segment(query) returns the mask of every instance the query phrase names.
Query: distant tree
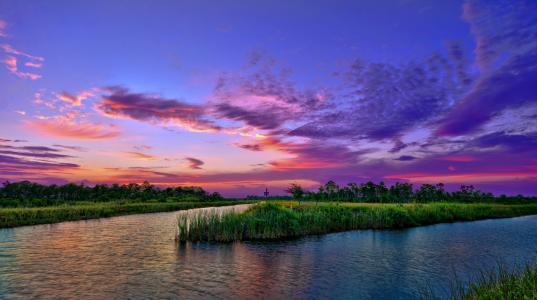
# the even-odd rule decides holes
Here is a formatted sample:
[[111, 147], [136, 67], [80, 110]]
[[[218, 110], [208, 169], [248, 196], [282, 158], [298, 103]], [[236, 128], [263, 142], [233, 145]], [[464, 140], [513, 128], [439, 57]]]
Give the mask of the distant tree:
[[300, 185], [294, 183], [284, 191], [288, 192], [286, 193], [292, 194], [293, 198], [297, 200], [298, 200], [300, 206], [300, 201], [305, 193], [303, 189]]
[[414, 195], [413, 190], [412, 184], [406, 183], [401, 183], [397, 182], [397, 183], [389, 188], [390, 200], [392, 202], [409, 202]]

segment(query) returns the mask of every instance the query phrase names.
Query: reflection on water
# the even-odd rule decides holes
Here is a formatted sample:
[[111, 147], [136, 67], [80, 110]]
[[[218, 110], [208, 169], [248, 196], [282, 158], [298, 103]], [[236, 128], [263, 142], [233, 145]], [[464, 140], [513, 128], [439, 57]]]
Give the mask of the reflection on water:
[[430, 285], [439, 290], [448, 289], [448, 282], [456, 274], [463, 279], [483, 268], [490, 268], [499, 260], [509, 264], [528, 261], [537, 262], [537, 216], [439, 225], [395, 231], [356, 231], [324, 235], [283, 242], [253, 242], [226, 244], [201, 243], [178, 245], [174, 239], [177, 216], [176, 212], [129, 216], [0, 230], [0, 298], [89, 298], [93, 299], [162, 298], [283, 298], [417, 298], [420, 289]]

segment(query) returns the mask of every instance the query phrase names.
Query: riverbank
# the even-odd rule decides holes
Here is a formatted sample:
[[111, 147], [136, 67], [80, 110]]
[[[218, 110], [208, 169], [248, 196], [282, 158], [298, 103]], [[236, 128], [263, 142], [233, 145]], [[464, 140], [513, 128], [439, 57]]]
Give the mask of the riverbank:
[[490, 204], [431, 203], [427, 204], [369, 204], [347, 203], [342, 204], [326, 203], [315, 204], [311, 203], [300, 205], [293, 202], [284, 202], [280, 203], [261, 203], [242, 213], [231, 213], [223, 215], [211, 213], [204, 213], [189, 217], [180, 217], [178, 223], [178, 241], [208, 241], [227, 242], [239, 240], [251, 240], [284, 239], [308, 235], [359, 229], [392, 229], [418, 226], [449, 222], [511, 217], [537, 214], [537, 204], [512, 205]]
[[[525, 268], [509, 271], [505, 267], [499, 266], [497, 270], [482, 272], [480, 276], [474, 281], [464, 284], [457, 282], [452, 283], [452, 288], [451, 295], [447, 299], [467, 300], [490, 299], [537, 299], [537, 266], [526, 265]], [[426, 291], [421, 296], [422, 299], [428, 299], [435, 300], [444, 298], [431, 291]]]
[[159, 202], [127, 203], [107, 202], [90, 204], [68, 205], [43, 207], [21, 208], [0, 208], [0, 228], [5, 228], [21, 226], [54, 223], [66, 221], [70, 221], [101, 218], [124, 215], [145, 213], [164, 212], [197, 208], [217, 206], [223, 206], [247, 203], [252, 201], [241, 201], [229, 200], [227, 201], [195, 202], [179, 202], [163, 203]]

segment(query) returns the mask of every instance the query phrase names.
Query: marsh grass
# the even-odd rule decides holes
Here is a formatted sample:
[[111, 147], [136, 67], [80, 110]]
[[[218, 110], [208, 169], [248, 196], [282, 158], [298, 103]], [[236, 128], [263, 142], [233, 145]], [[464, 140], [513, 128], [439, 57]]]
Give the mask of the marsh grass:
[[188, 217], [179, 218], [178, 225], [178, 241], [210, 241], [227, 242], [239, 240], [286, 239], [311, 234], [318, 234], [357, 229], [391, 229], [418, 226], [446, 222], [478, 220], [488, 218], [498, 218], [537, 214], [537, 205], [464, 204], [444, 203], [416, 204], [332, 204], [324, 203], [316, 205], [312, 204], [301, 205], [291, 202], [281, 203], [260, 203], [242, 213], [232, 212], [225, 214], [216, 214], [207, 212]]
[[128, 203], [114, 202], [96, 203], [76, 205], [66, 205], [47, 207], [23, 208], [0, 208], [0, 228], [39, 224], [54, 223], [65, 221], [91, 219], [123, 215], [142, 213], [163, 212], [213, 206], [223, 206], [244, 203], [237, 201], [219, 201], [217, 202], [187, 202], [165, 203], [156, 202], [144, 203]]
[[421, 299], [441, 299], [464, 300], [491, 299], [505, 300], [518, 299], [537, 299], [537, 266], [526, 265], [522, 268], [515, 267], [511, 272], [500, 263], [495, 270], [489, 271], [481, 271], [478, 277], [467, 283], [456, 281], [451, 284], [451, 288], [450, 295], [446, 297], [437, 296], [430, 288], [422, 292]]

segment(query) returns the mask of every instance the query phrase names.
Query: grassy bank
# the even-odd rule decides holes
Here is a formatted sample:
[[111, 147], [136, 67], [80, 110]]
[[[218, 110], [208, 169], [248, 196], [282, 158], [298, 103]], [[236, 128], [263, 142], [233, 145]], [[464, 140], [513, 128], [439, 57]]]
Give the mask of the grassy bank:
[[[463, 284], [459, 282], [454, 283], [451, 294], [447, 299], [460, 300], [495, 299], [509, 300], [512, 299], [537, 299], [537, 266], [528, 266], [514, 271], [508, 271], [504, 268], [500, 266], [496, 271], [484, 272], [474, 281], [467, 284]], [[421, 295], [421, 299], [445, 299], [436, 295], [431, 291], [427, 291]]]
[[112, 202], [99, 203], [75, 205], [69, 205], [46, 207], [22, 208], [0, 208], [0, 228], [39, 224], [54, 223], [68, 221], [108, 217], [131, 214], [143, 213], [162, 212], [214, 206], [224, 206], [244, 203], [244, 201], [218, 201], [216, 202], [186, 202], [164, 203], [157, 202], [135, 203], [129, 203], [123, 204]]
[[383, 229], [411, 227], [445, 222], [466, 221], [493, 218], [511, 217], [524, 215], [537, 214], [537, 204], [519, 205], [435, 203], [425, 204], [343, 204], [339, 205], [325, 203], [317, 205], [311, 204], [301, 205], [292, 202], [268, 203], [259, 204], [243, 213], [233, 213], [222, 215], [207, 212], [188, 218], [184, 216], [178, 219], [178, 241], [215, 241], [226, 242], [240, 240], [285, 239], [311, 234], [318, 234], [357, 229]]
[[489, 273], [476, 282], [471, 284], [470, 285], [468, 290], [460, 294], [456, 299], [537, 299], [537, 267], [527, 267], [520, 272], [509, 272], [501, 269], [496, 272]]

